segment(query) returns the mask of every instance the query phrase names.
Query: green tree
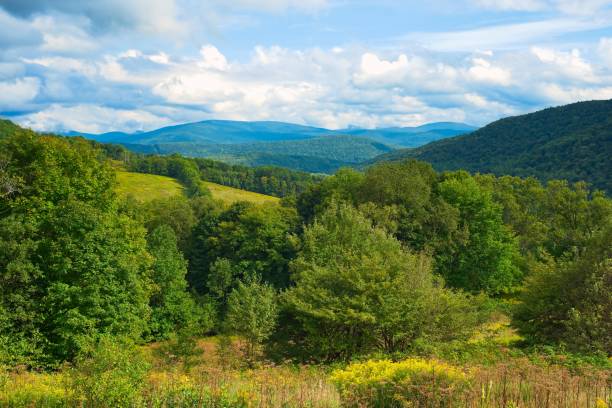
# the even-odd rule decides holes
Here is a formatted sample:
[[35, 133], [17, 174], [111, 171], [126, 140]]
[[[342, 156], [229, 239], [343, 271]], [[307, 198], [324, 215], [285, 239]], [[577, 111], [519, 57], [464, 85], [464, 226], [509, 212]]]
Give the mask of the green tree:
[[284, 313], [293, 324], [291, 340], [299, 345], [306, 355], [324, 359], [348, 358], [356, 354], [376, 350], [393, 351], [406, 350], [417, 338], [435, 339], [460, 337], [473, 326], [475, 319], [474, 310], [465, 296], [444, 289], [442, 282], [431, 273], [429, 257], [405, 251], [400, 242], [378, 227], [373, 227], [371, 222], [350, 205], [333, 203], [305, 230], [301, 251], [292, 264], [292, 277], [296, 284], [283, 294]]
[[246, 340], [247, 348], [246, 347], [247, 355], [251, 361], [256, 357], [257, 349], [259, 345], [270, 337], [273, 332], [277, 322], [278, 310], [275, 289], [269, 285], [254, 281], [247, 283], [239, 282], [237, 286], [231, 293], [228, 299], [227, 311], [225, 323], [228, 330], [241, 336]]
[[168, 226], [163, 225], [156, 228], [148, 237], [148, 246], [149, 252], [154, 258], [152, 266], [152, 279], [155, 290], [151, 297], [150, 302], [152, 311], [149, 326], [149, 333], [156, 339], [167, 339], [172, 333], [195, 325], [197, 316], [196, 311], [197, 307], [195, 301], [187, 291], [187, 282], [185, 278], [187, 271], [187, 264], [182, 255], [177, 248], [176, 237], [172, 229]]
[[590, 239], [585, 251], [573, 258], [560, 259], [556, 260], [551, 257], [535, 266], [531, 276], [527, 279], [524, 290], [520, 297], [521, 301], [516, 310], [514, 317], [519, 329], [533, 342], [552, 344], [564, 344], [573, 350], [589, 352], [601, 351], [610, 355], [612, 351], [612, 342], [610, 336], [612, 329], [612, 248], [612, 220], [609, 219], [604, 227]]
[[157, 199], [153, 200], [143, 205], [145, 216], [145, 225], [150, 232], [163, 225], [171, 227], [176, 237], [179, 247], [184, 250], [188, 245], [188, 241], [190, 237], [197, 220], [189, 200], [182, 196], [169, 197], [171, 198]]
[[503, 223], [501, 207], [494, 203], [491, 193], [478, 185], [474, 179], [463, 171], [446, 175], [446, 179], [439, 184], [438, 188], [443, 199], [460, 211], [460, 228], [466, 232], [467, 240], [452, 251], [436, 254], [437, 268], [451, 286], [474, 292], [483, 291], [491, 295], [510, 292], [520, 283], [521, 271], [518, 266], [519, 255], [517, 242]]
[[2, 199], [4, 212], [0, 216], [0, 246], [3, 250], [0, 256], [0, 309], [4, 312], [0, 324], [3, 347], [15, 350], [20, 349], [24, 339], [30, 339], [37, 349], [25, 350], [24, 361], [35, 355], [39, 363], [52, 363], [73, 357], [83, 345], [103, 333], [119, 334], [137, 339], [146, 327], [149, 312], [150, 278], [150, 257], [147, 253], [144, 228], [118, 211], [114, 192], [114, 172], [98, 151], [82, 140], [43, 136], [24, 130], [19, 130], [0, 139], [0, 151], [5, 152], [5, 173], [10, 177], [18, 177], [23, 181], [20, 190]]
[[293, 208], [270, 205], [257, 206], [247, 203], [236, 203], [220, 214], [210, 214], [202, 218], [194, 230], [194, 239], [189, 253], [190, 265], [190, 282], [202, 293], [209, 293], [208, 283], [218, 278], [209, 275], [218, 273], [218, 259], [228, 259], [231, 265], [231, 273], [235, 278], [233, 286], [228, 288], [227, 294], [238, 280], [259, 279], [278, 288], [286, 287], [289, 281], [288, 262], [293, 258], [295, 251], [289, 236], [297, 229], [297, 215]]

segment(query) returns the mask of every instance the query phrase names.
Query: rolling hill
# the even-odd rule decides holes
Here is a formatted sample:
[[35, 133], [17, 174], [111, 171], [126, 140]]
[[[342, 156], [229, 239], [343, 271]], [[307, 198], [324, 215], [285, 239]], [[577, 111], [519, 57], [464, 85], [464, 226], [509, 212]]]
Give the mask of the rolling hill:
[[372, 129], [361, 129], [355, 128], [335, 130], [278, 122], [248, 122], [217, 120], [216, 119], [167, 127], [147, 132], [132, 133], [112, 132], [97, 135], [69, 131], [68, 135], [75, 136], [79, 135], [100, 142], [121, 144], [131, 150], [143, 153], [169, 154], [178, 153], [188, 156], [213, 158], [231, 163], [250, 165], [275, 165], [315, 173], [331, 173], [343, 166], [351, 166], [368, 160], [397, 148], [419, 146], [431, 141], [453, 136], [473, 130], [473, 126], [457, 123], [436, 123], [415, 127]]
[[448, 170], [463, 169], [473, 172], [493, 173], [500, 175], [507, 174], [525, 177], [534, 176], [542, 180], [557, 179], [566, 179], [570, 181], [586, 181], [594, 187], [612, 193], [612, 100], [583, 102], [542, 110], [534, 113], [498, 120], [472, 133], [434, 142], [418, 148], [397, 150], [380, 156], [370, 162], [391, 161], [412, 158], [429, 162], [438, 170]]

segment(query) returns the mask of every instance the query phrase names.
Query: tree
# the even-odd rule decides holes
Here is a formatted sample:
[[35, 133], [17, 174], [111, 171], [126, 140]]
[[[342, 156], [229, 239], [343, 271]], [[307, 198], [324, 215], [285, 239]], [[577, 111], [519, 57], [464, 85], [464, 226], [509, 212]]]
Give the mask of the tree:
[[202, 218], [194, 230], [194, 239], [189, 253], [190, 265], [190, 282], [202, 293], [208, 293], [208, 283], [217, 278], [209, 278], [209, 274], [218, 272], [214, 268], [219, 259], [227, 259], [231, 265], [232, 276], [243, 281], [251, 279], [261, 280], [278, 288], [286, 287], [289, 281], [288, 262], [293, 258], [295, 251], [289, 236], [297, 229], [297, 216], [293, 208], [269, 205], [256, 206], [248, 203], [236, 203], [220, 214], [212, 213]]
[[225, 322], [229, 330], [245, 338], [247, 345], [247, 355], [251, 361], [255, 358], [257, 352], [257, 348], [261, 343], [269, 338], [273, 332], [276, 325], [278, 313], [275, 290], [269, 285], [254, 281], [247, 283], [239, 282], [237, 286], [231, 293], [228, 299], [228, 307]]
[[327, 359], [348, 358], [356, 354], [379, 350], [390, 352], [405, 350], [418, 338], [434, 339], [460, 337], [475, 323], [474, 310], [465, 297], [444, 289], [441, 280], [431, 274], [429, 257], [406, 251], [398, 241], [383, 230], [373, 226], [369, 220], [348, 204], [332, 203], [329, 208], [305, 229], [301, 250], [291, 266], [294, 285], [283, 294], [284, 313], [293, 324], [291, 340], [301, 346], [304, 353], [315, 358]]
[[612, 219], [608, 219], [603, 228], [590, 239], [585, 251], [573, 258], [555, 260], [551, 257], [535, 266], [532, 274], [526, 281], [525, 288], [520, 297], [521, 301], [514, 315], [515, 322], [521, 331], [531, 342], [553, 344], [564, 344], [573, 350], [588, 352], [602, 351], [610, 355], [612, 351], [612, 342], [610, 336], [612, 329], [612, 249]]
[[460, 211], [460, 228], [466, 232], [468, 238], [453, 251], [438, 253], [436, 257], [437, 269], [451, 286], [474, 292], [483, 291], [491, 295], [510, 292], [519, 284], [522, 276], [519, 266], [519, 255], [517, 242], [503, 223], [501, 208], [493, 202], [491, 193], [478, 185], [474, 179], [464, 171], [446, 175], [446, 179], [439, 184], [438, 188], [444, 200]]
[[184, 197], [179, 195], [173, 197], [153, 200], [143, 205], [145, 212], [145, 225], [150, 232], [155, 230], [158, 227], [164, 225], [171, 227], [176, 237], [179, 248], [184, 250], [188, 245], [188, 241], [191, 235], [192, 230], [197, 222], [192, 208], [189, 201]]
[[[84, 344], [104, 333], [119, 334], [136, 340], [145, 329], [149, 311], [150, 280], [149, 273], [150, 257], [146, 250], [145, 231], [143, 227], [119, 212], [114, 191], [114, 171], [90, 145], [84, 141], [37, 135], [31, 131], [21, 130], [0, 139], [0, 151], [8, 152], [5, 170], [9, 177], [19, 176], [23, 184], [18, 192], [5, 199], [0, 224], [0, 308], [4, 313], [0, 325], [3, 348], [23, 351], [25, 355], [13, 357], [33, 364], [54, 363], [74, 356]], [[24, 339], [30, 339], [36, 350], [21, 347]]]
[[150, 253], [154, 258], [152, 266], [152, 279], [155, 289], [150, 301], [152, 311], [149, 326], [149, 332], [154, 339], [167, 339], [173, 333], [196, 324], [196, 311], [197, 307], [195, 301], [187, 291], [187, 282], [185, 278], [187, 271], [187, 264], [182, 255], [177, 248], [176, 237], [170, 226], [163, 225], [156, 228], [148, 237], [148, 248]]

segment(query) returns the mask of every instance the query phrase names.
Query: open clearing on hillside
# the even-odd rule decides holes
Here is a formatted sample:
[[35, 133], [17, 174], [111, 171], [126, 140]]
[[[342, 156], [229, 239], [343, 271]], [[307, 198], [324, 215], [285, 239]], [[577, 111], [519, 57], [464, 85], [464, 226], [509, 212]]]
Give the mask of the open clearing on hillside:
[[209, 189], [213, 197], [229, 204], [240, 201], [248, 201], [256, 204], [273, 203], [279, 202], [279, 198], [267, 195], [234, 188], [225, 186], [210, 182], [203, 182], [205, 186]]
[[[117, 175], [118, 184], [116, 191], [119, 195], [125, 197], [132, 195], [137, 201], [144, 202], [184, 194], [184, 187], [175, 179], [169, 177], [150, 174], [137, 173], [118, 170]], [[210, 182], [203, 182], [205, 186], [209, 189], [214, 198], [228, 204], [240, 201], [245, 201], [257, 204], [272, 203], [277, 203], [279, 198], [249, 191], [233, 188]]]
[[117, 175], [118, 185], [115, 191], [121, 196], [125, 196], [131, 195], [137, 200], [142, 202], [149, 201], [156, 199], [172, 197], [173, 196], [183, 194], [184, 188], [178, 181], [170, 177], [148, 174], [137, 173], [121, 171], [117, 171]]

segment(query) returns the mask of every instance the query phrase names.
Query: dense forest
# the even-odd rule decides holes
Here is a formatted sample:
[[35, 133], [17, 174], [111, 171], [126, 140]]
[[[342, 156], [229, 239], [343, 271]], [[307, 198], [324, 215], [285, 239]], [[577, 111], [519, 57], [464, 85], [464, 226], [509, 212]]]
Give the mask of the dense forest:
[[[344, 168], [326, 179], [275, 168], [251, 169], [200, 159], [136, 155], [115, 146], [101, 146], [82, 139], [41, 135], [4, 122], [0, 123], [0, 368], [10, 370], [0, 381], [0, 403], [34, 406], [40, 401], [56, 401], [48, 406], [245, 406], [263, 397], [259, 394], [231, 394], [233, 388], [193, 382], [193, 378], [220, 378], [224, 372], [233, 372], [230, 348], [239, 338], [243, 375], [256, 375], [263, 360], [297, 367], [278, 378], [276, 387], [298, 374], [327, 400], [315, 406], [402, 406], [402, 401], [423, 406], [462, 406], [473, 398], [484, 406], [516, 406], [508, 384], [517, 387], [516, 401], [532, 398], [530, 406], [562, 406], [536, 402], [545, 394], [531, 374], [575, 377], [580, 365], [587, 362], [589, 375], [575, 386], [549, 387], [547, 399], [570, 398], [591, 403], [608, 398], [612, 323], [612, 202], [604, 193], [590, 191], [585, 184], [554, 180], [544, 184], [532, 178], [435, 171], [430, 164], [413, 160], [376, 164], [362, 172]], [[131, 170], [173, 176], [185, 185], [187, 195], [141, 203], [116, 196], [113, 162], [121, 158]], [[209, 180], [286, 197], [279, 204], [257, 205], [241, 202], [228, 206], [213, 199], [199, 181]], [[473, 337], [503, 314], [520, 340], [501, 344]], [[216, 359], [221, 371], [197, 371], [198, 351], [198, 340], [217, 335]], [[519, 361], [525, 365], [492, 378], [493, 369], [461, 370], [458, 363], [481, 364], [485, 361]], [[18, 366], [45, 383], [40, 400], [13, 385], [24, 375], [10, 371]], [[563, 356], [545, 372], [529, 361], [542, 355]], [[153, 367], [139, 350], [149, 343], [158, 357]], [[336, 387], [324, 392], [328, 380], [315, 376], [335, 366], [331, 380]], [[297, 400], [260, 406], [304, 406], [307, 402]], [[163, 365], [176, 368], [151, 377]], [[177, 378], [170, 388], [160, 386], [168, 378]], [[525, 382], [517, 385], [505, 379], [515, 376]]]
[[170, 154], [177, 153], [193, 157], [208, 157], [231, 163], [237, 163], [249, 165], [258, 164], [268, 165], [277, 164], [294, 169], [317, 173], [332, 172], [343, 166], [355, 165], [371, 159], [379, 155], [394, 150], [390, 146], [367, 138], [342, 135], [334, 135], [301, 140], [285, 140], [270, 142], [264, 142], [233, 144], [200, 144], [192, 142], [167, 142], [151, 145], [127, 145], [131, 150], [144, 153]]
[[555, 108], [550, 108], [530, 114], [502, 119], [467, 135], [441, 140], [416, 149], [397, 150], [376, 159], [374, 161], [395, 160], [413, 158], [431, 163], [439, 171], [463, 169], [474, 172], [489, 173], [500, 175], [514, 175], [524, 177], [534, 176], [543, 181], [554, 179], [566, 179], [572, 182], [587, 181], [593, 187], [612, 193], [612, 160], [612, 100], [600, 101], [582, 102]]

